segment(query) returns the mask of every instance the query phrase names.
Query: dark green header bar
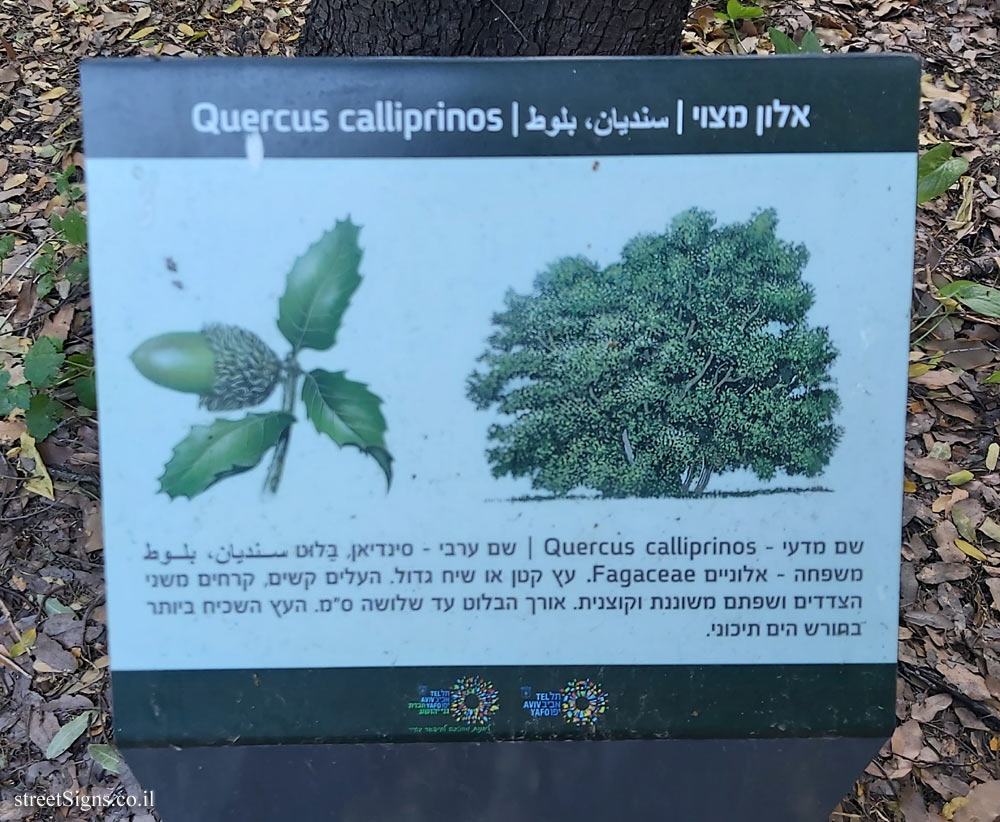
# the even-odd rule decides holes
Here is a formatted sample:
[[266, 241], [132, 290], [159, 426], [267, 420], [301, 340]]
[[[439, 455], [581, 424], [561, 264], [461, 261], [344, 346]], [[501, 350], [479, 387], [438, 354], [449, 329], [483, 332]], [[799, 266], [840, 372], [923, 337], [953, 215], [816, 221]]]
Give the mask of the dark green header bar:
[[588, 666], [449, 668], [363, 668], [113, 672], [116, 737], [121, 745], [185, 745], [410, 741], [703, 738], [887, 737], [894, 727], [895, 666], [890, 664], [826, 665]]
[[906, 55], [774, 56], [770, 57], [556, 58], [523, 59], [421, 58], [310, 59], [90, 60], [82, 65], [85, 149], [89, 157], [448, 157], [871, 152], [913, 152], [917, 147], [919, 60]]

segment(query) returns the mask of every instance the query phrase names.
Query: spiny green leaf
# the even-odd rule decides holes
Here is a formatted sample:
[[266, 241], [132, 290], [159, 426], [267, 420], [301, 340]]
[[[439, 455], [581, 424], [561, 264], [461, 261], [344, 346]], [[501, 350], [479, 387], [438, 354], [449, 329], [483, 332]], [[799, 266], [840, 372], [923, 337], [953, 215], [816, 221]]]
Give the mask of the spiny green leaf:
[[387, 488], [391, 486], [392, 476], [392, 464], [393, 458], [387, 449], [375, 446], [367, 448], [367, 453], [374, 459], [384, 472], [387, 482]]
[[194, 497], [222, 478], [245, 471], [257, 465], [265, 453], [274, 446], [280, 436], [294, 421], [293, 415], [282, 412], [272, 412], [260, 414], [251, 414], [238, 421], [219, 419], [209, 425], [193, 427], [188, 436], [176, 446], [160, 480], [161, 490], [172, 498], [181, 496]]
[[954, 157], [952, 144], [945, 142], [939, 144], [926, 152], [918, 160], [917, 204], [924, 203], [942, 194], [956, 182], [968, 168], [968, 161], [961, 157]]
[[57, 758], [70, 748], [75, 741], [86, 732], [92, 717], [96, 712], [88, 709], [59, 729], [48, 745], [45, 752], [45, 758], [50, 759]]
[[776, 54], [795, 54], [800, 53], [804, 50], [798, 45], [787, 35], [774, 27], [769, 27], [768, 32]]
[[6, 234], [0, 238], [0, 262], [12, 253], [14, 246], [14, 234]]
[[974, 282], [965, 280], [958, 280], [945, 285], [939, 290], [942, 297], [954, 299], [976, 312], [987, 316], [1000, 317], [1000, 290]]
[[88, 753], [92, 760], [107, 771], [117, 774], [120, 770], [121, 759], [119, 754], [114, 746], [105, 744], [92, 744], [88, 746]]
[[360, 283], [359, 266], [362, 254], [358, 241], [359, 228], [349, 220], [339, 221], [302, 255], [295, 262], [287, 277], [286, 289], [279, 302], [278, 327], [296, 351], [305, 348], [325, 350], [333, 346], [344, 313], [354, 292]]
[[62, 406], [46, 394], [38, 393], [31, 397], [29, 405], [25, 412], [25, 420], [29, 433], [37, 440], [42, 440], [57, 428], [62, 416]]
[[49, 337], [43, 337], [34, 343], [25, 356], [23, 362], [25, 379], [37, 388], [49, 386], [54, 380], [66, 356], [59, 351], [54, 340]]
[[386, 449], [384, 439], [386, 423], [380, 409], [381, 399], [370, 391], [365, 384], [348, 380], [342, 371], [333, 373], [317, 368], [305, 375], [302, 391], [302, 397], [308, 415], [320, 433], [325, 433], [340, 446], [352, 445], [371, 455], [383, 470], [386, 476], [387, 484], [391, 484], [391, 456]]

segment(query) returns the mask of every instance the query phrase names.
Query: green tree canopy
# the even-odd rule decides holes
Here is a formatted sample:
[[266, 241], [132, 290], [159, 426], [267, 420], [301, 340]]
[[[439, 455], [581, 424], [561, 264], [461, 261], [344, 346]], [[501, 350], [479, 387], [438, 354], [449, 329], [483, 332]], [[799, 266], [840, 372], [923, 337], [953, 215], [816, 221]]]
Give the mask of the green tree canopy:
[[713, 474], [745, 468], [768, 480], [780, 469], [788, 474], [814, 476], [827, 465], [841, 433], [832, 420], [839, 401], [830, 384], [829, 367], [837, 355], [825, 328], [808, 327], [805, 316], [813, 301], [812, 287], [801, 278], [808, 256], [805, 246], [788, 243], [776, 237], [777, 216], [770, 210], [757, 213], [747, 222], [718, 226], [712, 213], [693, 209], [679, 214], [664, 234], [635, 236], [624, 248], [621, 260], [603, 269], [583, 257], [562, 258], [537, 276], [532, 294], [506, 293], [504, 310], [493, 317], [494, 332], [468, 384], [468, 394], [480, 409], [495, 408], [505, 420], [490, 427], [488, 456], [495, 476], [531, 477], [533, 487], [561, 494], [588, 487], [610, 497], [680, 495], [703, 492]]

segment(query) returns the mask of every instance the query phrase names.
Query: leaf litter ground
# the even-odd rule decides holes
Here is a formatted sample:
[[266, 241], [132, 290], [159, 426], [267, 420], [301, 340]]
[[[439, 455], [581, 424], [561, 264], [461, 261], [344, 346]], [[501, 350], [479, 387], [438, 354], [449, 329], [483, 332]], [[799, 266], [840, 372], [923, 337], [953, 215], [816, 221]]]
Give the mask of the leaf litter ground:
[[[952, 190], [918, 209], [903, 516], [897, 731], [834, 811], [830, 821], [995, 822], [1000, 816], [1000, 407], [999, 403], [1000, 305], [941, 297], [954, 280], [997, 286], [1000, 249], [998, 14], [991, 0], [841, 0], [763, 3], [764, 16], [729, 21], [716, 18], [724, 2], [693, 7], [684, 36], [684, 50], [690, 54], [771, 53], [770, 26], [796, 39], [811, 30], [828, 52], [911, 51], [923, 57], [921, 146], [948, 140], [971, 165]], [[152, 821], [153, 809], [72, 810], [67, 814], [17, 807], [14, 796], [77, 790], [90, 794], [142, 793], [112, 749], [95, 414], [58, 380], [42, 392], [58, 407], [40, 403], [35, 422], [54, 424], [48, 436], [30, 437], [23, 413], [0, 417], [0, 785], [0, 821], [64, 819]], [[78, 232], [73, 201], [85, 208], [85, 162], [80, 137], [77, 62], [86, 55], [293, 55], [308, 0], [193, 0], [185, 3], [128, 1], [0, 0], [0, 237], [14, 237], [0, 270], [0, 361], [12, 391], [47, 368], [86, 367], [92, 336], [87, 283], [71, 276], [81, 254], [70, 242]], [[27, 359], [26, 354], [45, 336], [54, 342]]]

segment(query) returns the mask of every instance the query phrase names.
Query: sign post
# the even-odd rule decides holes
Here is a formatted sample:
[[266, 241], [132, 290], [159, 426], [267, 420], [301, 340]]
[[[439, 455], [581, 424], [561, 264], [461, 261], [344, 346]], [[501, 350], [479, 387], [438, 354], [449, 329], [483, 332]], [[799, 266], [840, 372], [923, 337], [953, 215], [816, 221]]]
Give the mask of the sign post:
[[727, 819], [752, 811], [788, 821], [821, 819], [894, 727], [899, 508], [915, 190], [918, 62], [905, 56], [826, 58], [468, 60], [464, 59], [87, 61], [83, 72], [116, 739], [167, 820], [269, 819], [326, 806], [334, 819], [670, 818]]

